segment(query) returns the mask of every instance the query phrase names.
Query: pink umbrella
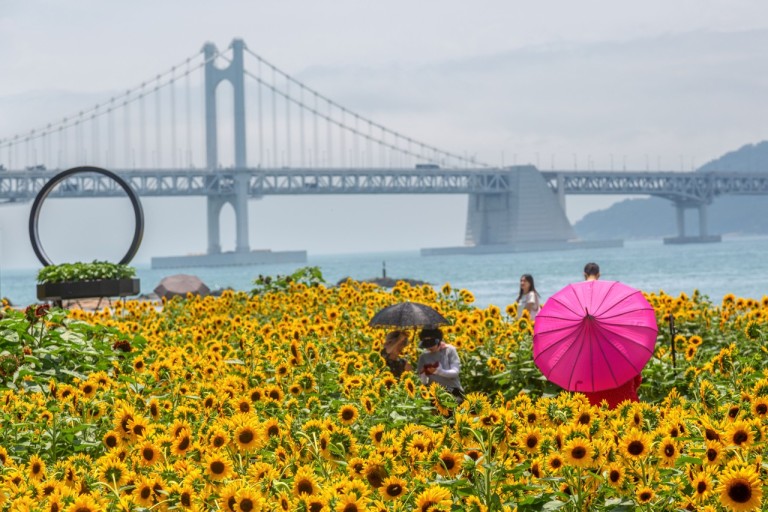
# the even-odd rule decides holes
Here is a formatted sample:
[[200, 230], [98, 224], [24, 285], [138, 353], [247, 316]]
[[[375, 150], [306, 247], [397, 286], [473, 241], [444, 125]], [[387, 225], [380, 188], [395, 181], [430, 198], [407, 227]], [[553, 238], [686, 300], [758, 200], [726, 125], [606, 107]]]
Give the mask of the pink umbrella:
[[618, 282], [597, 280], [570, 284], [549, 298], [535, 319], [533, 345], [534, 363], [550, 381], [569, 391], [595, 392], [619, 387], [638, 375], [653, 354], [658, 329], [654, 310], [640, 291]]

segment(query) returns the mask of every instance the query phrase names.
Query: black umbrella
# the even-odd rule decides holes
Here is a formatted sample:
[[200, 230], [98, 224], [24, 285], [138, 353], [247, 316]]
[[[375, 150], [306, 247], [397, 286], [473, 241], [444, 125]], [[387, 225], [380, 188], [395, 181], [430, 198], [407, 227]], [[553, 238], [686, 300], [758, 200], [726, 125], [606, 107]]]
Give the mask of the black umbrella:
[[436, 327], [440, 325], [447, 325], [451, 323], [433, 308], [424, 304], [413, 302], [402, 302], [385, 308], [376, 313], [369, 323], [368, 326], [381, 327], [413, 328], [422, 327]]

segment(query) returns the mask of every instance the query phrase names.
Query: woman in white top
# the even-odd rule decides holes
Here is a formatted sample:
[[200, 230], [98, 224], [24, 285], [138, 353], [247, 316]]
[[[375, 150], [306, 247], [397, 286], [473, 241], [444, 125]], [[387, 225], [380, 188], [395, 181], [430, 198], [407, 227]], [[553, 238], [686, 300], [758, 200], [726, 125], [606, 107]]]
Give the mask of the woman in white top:
[[522, 315], [524, 310], [528, 311], [531, 319], [534, 319], [540, 308], [540, 297], [535, 288], [533, 276], [529, 274], [523, 274], [520, 279], [520, 291], [517, 300], [517, 318], [519, 319]]

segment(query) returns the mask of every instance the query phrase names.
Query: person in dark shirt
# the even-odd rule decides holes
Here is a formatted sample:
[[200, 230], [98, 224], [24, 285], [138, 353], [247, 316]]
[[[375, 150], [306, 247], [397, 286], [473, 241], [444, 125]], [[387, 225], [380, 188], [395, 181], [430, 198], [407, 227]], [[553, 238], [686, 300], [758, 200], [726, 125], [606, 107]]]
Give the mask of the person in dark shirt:
[[[598, 406], [604, 400], [607, 402], [610, 409], [616, 408], [618, 404], [626, 400], [637, 402], [639, 401], [637, 390], [642, 382], [642, 376], [638, 375], [616, 388], [595, 392], [584, 392], [588, 399], [591, 405]], [[589, 281], [598, 280], [600, 277], [600, 268], [598, 264], [593, 262], [588, 262], [584, 268], [584, 280]]]
[[384, 346], [380, 352], [392, 374], [398, 379], [404, 371], [413, 371], [412, 365], [401, 355], [409, 341], [407, 333], [403, 331], [398, 330], [389, 332], [386, 336]]

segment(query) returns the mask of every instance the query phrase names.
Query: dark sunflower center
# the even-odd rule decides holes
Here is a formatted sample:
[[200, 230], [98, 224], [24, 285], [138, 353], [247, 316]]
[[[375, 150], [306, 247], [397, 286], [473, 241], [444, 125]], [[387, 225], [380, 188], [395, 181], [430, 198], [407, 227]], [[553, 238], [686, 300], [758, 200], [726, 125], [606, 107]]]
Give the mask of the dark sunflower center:
[[238, 438], [241, 444], [248, 444], [254, 440], [254, 434], [253, 432], [249, 430], [244, 430], [246, 431], [241, 432]]
[[224, 473], [225, 469], [225, 465], [223, 462], [219, 461], [214, 461], [210, 466], [212, 473], [216, 474], [220, 474]]
[[386, 491], [387, 495], [395, 497], [400, 495], [401, 494], [403, 490], [401, 485], [397, 484], [390, 484], [386, 489]]
[[615, 470], [611, 470], [609, 474], [609, 478], [612, 483], [615, 483], [619, 481], [621, 477], [621, 473], [619, 471]]
[[748, 436], [747, 433], [742, 430], [738, 430], [740, 431], [735, 432], [733, 436], [733, 440], [734, 444], [738, 445], [742, 444], [748, 440]]
[[143, 499], [147, 499], [150, 497], [152, 490], [151, 492], [151, 488], [147, 487], [143, 487], [140, 493], [141, 498]]
[[254, 505], [253, 501], [249, 498], [245, 498], [239, 502], [240, 509], [244, 512], [248, 512], [254, 509]]
[[664, 450], [664, 454], [668, 457], [672, 457], [675, 453], [675, 447], [669, 444], [665, 446]]
[[270, 426], [267, 431], [267, 434], [271, 437], [277, 436], [279, 433], [279, 429], [278, 427], [273, 425], [274, 426]]
[[752, 496], [752, 489], [748, 481], [738, 480], [728, 486], [728, 495], [730, 499], [737, 503], [745, 503], [749, 502]]
[[705, 492], [706, 492], [708, 486], [707, 486], [706, 482], [702, 481], [700, 481], [697, 485], [696, 489], [698, 494], [702, 494]]
[[142, 454], [145, 460], [150, 461], [154, 460], [155, 453], [153, 449], [148, 447], [143, 449]]
[[528, 448], [532, 449], [536, 447], [538, 443], [538, 439], [534, 436], [529, 436], [526, 441], [526, 446], [527, 444]]
[[760, 415], [766, 415], [768, 412], [768, 405], [761, 403], [762, 404], [758, 404], [755, 408], [756, 412]]
[[718, 451], [712, 448], [711, 448], [707, 450], [706, 455], [709, 462], [713, 462], [717, 458], [718, 454]]
[[437, 505], [437, 503], [432, 501], [428, 501], [424, 503], [420, 509], [420, 512], [427, 512], [431, 510], [433, 506]]
[[354, 416], [354, 411], [350, 410], [351, 409], [347, 409], [342, 412], [342, 418], [347, 421], [352, 419]]
[[191, 506], [191, 497], [189, 493], [185, 492], [183, 493], [182, 493], [180, 497], [180, 501], [183, 506], [187, 507]]
[[299, 494], [312, 494], [313, 490], [313, 488], [312, 483], [307, 480], [301, 480], [297, 486], [297, 490]]
[[650, 500], [652, 496], [650, 492], [646, 491], [645, 491], [641, 493], [640, 496], [641, 501], [645, 502]]
[[178, 445], [179, 450], [185, 450], [189, 447], [190, 443], [190, 441], [189, 437], [184, 437]]
[[441, 459], [446, 468], [446, 469], [450, 470], [454, 468], [455, 466], [455, 460], [452, 458], [443, 458]]
[[585, 425], [589, 424], [591, 420], [591, 418], [589, 414], [581, 414], [578, 420], [579, 424]]
[[644, 444], [640, 441], [633, 441], [629, 443], [627, 449], [628, 453], [634, 456], [638, 456], [644, 452], [645, 448]]
[[577, 459], [581, 459], [585, 457], [587, 453], [586, 449], [584, 447], [578, 446], [571, 451], [572, 458]]

